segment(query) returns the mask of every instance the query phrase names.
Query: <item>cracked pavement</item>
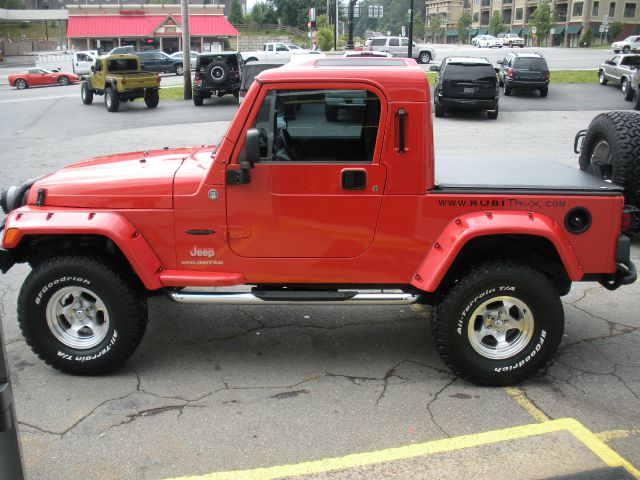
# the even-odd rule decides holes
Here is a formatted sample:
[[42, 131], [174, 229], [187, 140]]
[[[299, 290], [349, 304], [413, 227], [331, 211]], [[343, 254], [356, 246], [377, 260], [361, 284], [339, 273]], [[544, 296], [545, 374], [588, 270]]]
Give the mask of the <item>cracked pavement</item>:
[[[300, 462], [375, 450], [534, 423], [534, 419], [502, 389], [477, 387], [451, 374], [439, 358], [430, 338], [429, 310], [418, 307], [292, 307], [182, 306], [159, 297], [150, 300], [149, 326], [139, 349], [118, 373], [97, 377], [76, 377], [60, 373], [36, 359], [22, 339], [15, 318], [16, 296], [28, 269], [21, 264], [0, 279], [1, 309], [27, 473], [33, 479], [153, 479]], [[576, 284], [563, 301], [566, 318], [565, 336], [557, 355], [545, 370], [520, 386], [524, 396], [550, 419], [572, 417], [607, 440], [608, 444], [638, 468], [640, 459], [640, 282], [611, 293], [594, 283]], [[570, 164], [578, 162], [571, 152], [573, 133], [586, 125], [597, 112], [548, 113], [500, 114], [513, 139], [539, 135], [548, 145], [564, 145], [549, 155]], [[480, 156], [504, 147], [505, 137], [472, 118], [444, 119], [437, 123], [437, 152], [453, 152], [460, 124], [473, 123], [468, 142], [481, 142]], [[109, 141], [132, 146], [165, 142], [163, 129], [147, 127], [138, 131], [109, 132]], [[67, 155], [60, 164], [82, 159], [98, 139], [94, 135], [69, 141], [54, 139]], [[7, 152], [7, 161], [27, 159], [24, 176], [49, 166], [27, 147]], [[172, 126], [193, 143], [210, 137], [216, 123]], [[633, 259], [640, 265], [640, 241], [633, 242]], [[536, 148], [524, 144], [517, 147], [533, 158]]]

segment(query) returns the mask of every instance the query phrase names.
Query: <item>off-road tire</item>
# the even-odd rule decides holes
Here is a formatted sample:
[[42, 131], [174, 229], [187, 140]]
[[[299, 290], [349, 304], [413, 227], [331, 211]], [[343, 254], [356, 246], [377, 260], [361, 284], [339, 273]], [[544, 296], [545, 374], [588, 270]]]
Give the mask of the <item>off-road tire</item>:
[[[579, 161], [580, 169], [624, 187], [625, 204], [631, 205], [640, 208], [640, 114], [628, 111], [614, 111], [597, 115], [590, 124], [583, 141]], [[610, 161], [601, 167], [592, 163], [593, 152], [603, 141], [608, 145]], [[640, 233], [640, 215], [634, 215], [632, 219], [631, 233]]]
[[107, 111], [112, 112], [118, 112], [120, 104], [120, 100], [117, 92], [111, 87], [107, 87], [104, 92], [105, 104]]
[[26, 80], [21, 78], [15, 80], [14, 85], [18, 90], [28, 88], [29, 86]]
[[203, 104], [203, 97], [201, 94], [195, 93], [194, 93], [192, 97], [194, 105], [197, 106], [202, 106]]
[[[52, 258], [36, 265], [23, 284], [18, 299], [18, 324], [27, 343], [38, 357], [53, 367], [72, 374], [89, 375], [103, 373], [115, 369], [131, 356], [142, 339], [147, 324], [147, 303], [140, 287], [111, 263], [99, 257], [72, 255]], [[97, 298], [106, 312], [104, 332], [95, 339], [95, 344], [87, 343], [86, 348], [69, 346], [60, 338], [73, 339], [73, 328], [66, 329], [71, 337], [61, 334], [68, 324], [65, 315], [55, 315], [64, 300], [73, 300], [80, 297], [90, 303], [91, 298]], [[82, 296], [70, 294], [65, 293], [82, 290]], [[81, 329], [75, 332], [75, 336], [82, 339]]]
[[[483, 385], [503, 385], [517, 382], [529, 377], [545, 366], [557, 349], [561, 341], [564, 327], [564, 314], [558, 291], [543, 274], [527, 265], [508, 261], [496, 261], [478, 265], [466, 273], [453, 286], [437, 306], [432, 321], [432, 332], [436, 347], [445, 364], [455, 373], [475, 383]], [[487, 320], [479, 314], [484, 311], [483, 307], [494, 309], [506, 308], [511, 322], [517, 314], [523, 314], [515, 324], [521, 323], [523, 330], [506, 329], [505, 343], [512, 345], [513, 352], [494, 350], [481, 342], [490, 343], [487, 336], [480, 341], [475, 336], [480, 324]], [[514, 312], [507, 302], [512, 302], [518, 306]], [[523, 334], [525, 325], [527, 334]]]
[[86, 105], [91, 105], [93, 101], [93, 92], [89, 87], [89, 86], [86, 80], [82, 83], [81, 90], [81, 95], [82, 103]]
[[219, 61], [212, 61], [206, 68], [206, 73], [207, 81], [215, 85], [221, 85], [225, 84], [228, 80], [230, 75], [230, 71], [229, 67], [225, 62]]
[[512, 87], [507, 85], [508, 84], [504, 83], [503, 88], [503, 92], [505, 96], [510, 96], [512, 91]]
[[539, 89], [540, 93], [540, 96], [544, 98], [548, 96], [548, 87], [543, 87]]
[[631, 82], [627, 79], [626, 78], [622, 80], [621, 89], [625, 100], [630, 102], [633, 98], [634, 94], [634, 90], [631, 85]]
[[430, 52], [426, 51], [424, 51], [419, 53], [418, 58], [418, 63], [424, 64], [428, 64], [431, 60], [431, 56]]
[[144, 99], [145, 103], [148, 108], [155, 108], [158, 106], [159, 102], [159, 91], [156, 89], [146, 89], [145, 92]]
[[601, 85], [605, 85], [608, 83], [608, 79], [607, 79], [603, 70], [600, 70], [598, 73], [598, 80], [600, 84]]

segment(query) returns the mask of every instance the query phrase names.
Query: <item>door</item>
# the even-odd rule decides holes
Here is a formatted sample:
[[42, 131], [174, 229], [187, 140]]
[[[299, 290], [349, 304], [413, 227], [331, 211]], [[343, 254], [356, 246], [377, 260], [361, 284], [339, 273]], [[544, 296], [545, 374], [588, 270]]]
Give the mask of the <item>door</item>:
[[227, 207], [230, 249], [242, 257], [324, 258], [350, 258], [364, 253], [373, 241], [387, 173], [375, 156], [381, 113], [381, 100], [369, 90], [355, 89], [323, 90], [319, 89], [268, 91], [251, 126], [260, 132], [260, 161], [249, 171], [250, 182], [239, 185], [227, 185]]
[[95, 58], [85, 53], [74, 53], [73, 58], [73, 67], [75, 73], [80, 75], [91, 74], [91, 68], [94, 64]]
[[24, 479], [24, 475], [21, 458], [21, 454], [17, 428], [13, 398], [6, 360], [6, 354], [4, 345], [2, 321], [0, 317], [0, 478], [4, 480], [20, 480]]
[[391, 37], [393, 38], [389, 38], [387, 51], [388, 51], [396, 56], [402, 57], [406, 57], [406, 52], [403, 53], [400, 46], [400, 39], [397, 37]]

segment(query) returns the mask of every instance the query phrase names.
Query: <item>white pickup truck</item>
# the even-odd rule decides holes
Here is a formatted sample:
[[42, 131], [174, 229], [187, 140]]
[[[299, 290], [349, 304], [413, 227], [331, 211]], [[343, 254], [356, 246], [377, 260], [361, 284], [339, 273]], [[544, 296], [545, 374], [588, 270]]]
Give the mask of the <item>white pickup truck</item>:
[[292, 55], [303, 54], [309, 53], [309, 50], [297, 46], [292, 44], [288, 44], [280, 42], [273, 42], [271, 43], [265, 43], [262, 50], [245, 52], [241, 52], [241, 56], [245, 62], [253, 62], [257, 61], [264, 62], [278, 62], [285, 63], [289, 61]]
[[79, 75], [86, 75], [91, 73], [91, 67], [95, 65], [95, 61], [98, 56], [96, 51], [76, 51], [74, 52], [51, 52], [41, 53], [36, 56], [36, 67], [57, 71], [73, 72]]

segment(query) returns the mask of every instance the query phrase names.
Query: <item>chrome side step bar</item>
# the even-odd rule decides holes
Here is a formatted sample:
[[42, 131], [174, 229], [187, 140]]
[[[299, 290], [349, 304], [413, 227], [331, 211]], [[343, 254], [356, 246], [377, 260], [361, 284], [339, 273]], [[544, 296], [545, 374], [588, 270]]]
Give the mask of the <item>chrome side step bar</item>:
[[229, 292], [220, 293], [178, 292], [170, 292], [168, 297], [179, 303], [192, 304], [248, 305], [298, 305], [302, 304], [313, 305], [351, 305], [355, 304], [368, 305], [406, 305], [415, 303], [418, 299], [418, 295], [406, 293], [369, 293], [347, 292], [299, 292], [295, 291], [287, 292], [276, 292], [239, 293]]

